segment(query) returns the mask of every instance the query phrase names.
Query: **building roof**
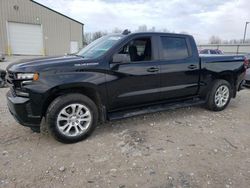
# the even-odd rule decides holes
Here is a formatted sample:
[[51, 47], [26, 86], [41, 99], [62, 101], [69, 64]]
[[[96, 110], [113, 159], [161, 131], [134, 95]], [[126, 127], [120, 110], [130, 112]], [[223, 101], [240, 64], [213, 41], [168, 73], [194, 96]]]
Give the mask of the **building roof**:
[[35, 1], [36, 0], [29, 0], [32, 2], [47, 9], [56, 13], [69, 19], [82, 25], [83, 25], [85, 24], [74, 19], [63, 14], [48, 7]]

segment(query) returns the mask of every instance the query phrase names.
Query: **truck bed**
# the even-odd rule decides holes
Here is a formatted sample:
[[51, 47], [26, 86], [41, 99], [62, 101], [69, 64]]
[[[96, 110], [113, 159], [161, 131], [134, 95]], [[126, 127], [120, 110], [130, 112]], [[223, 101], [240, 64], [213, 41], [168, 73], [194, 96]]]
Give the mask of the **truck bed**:
[[218, 62], [238, 62], [238, 61], [242, 63], [243, 62], [245, 58], [244, 55], [226, 55], [228, 54], [220, 55], [212, 55], [200, 54], [199, 57], [200, 55], [201, 62], [209, 63]]

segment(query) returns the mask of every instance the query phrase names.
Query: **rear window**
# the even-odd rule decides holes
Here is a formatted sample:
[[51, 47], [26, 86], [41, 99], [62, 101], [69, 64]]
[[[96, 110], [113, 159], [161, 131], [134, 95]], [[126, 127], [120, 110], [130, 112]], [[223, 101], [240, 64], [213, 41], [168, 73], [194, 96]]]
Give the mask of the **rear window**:
[[210, 50], [210, 53], [213, 54], [218, 54], [216, 50]]
[[185, 59], [185, 58], [189, 57], [188, 49], [187, 45], [186, 40], [185, 38], [177, 37], [161, 37], [162, 47], [162, 58], [165, 60], [172, 60]]

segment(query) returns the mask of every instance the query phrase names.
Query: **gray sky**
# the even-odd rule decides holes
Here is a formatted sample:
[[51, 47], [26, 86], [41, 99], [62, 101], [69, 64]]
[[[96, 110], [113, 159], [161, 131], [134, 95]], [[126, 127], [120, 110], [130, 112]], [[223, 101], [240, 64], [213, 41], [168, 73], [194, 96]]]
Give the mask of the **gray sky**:
[[[147, 25], [149, 29], [154, 26], [158, 30], [166, 29], [172, 32], [187, 32], [193, 35], [200, 42], [206, 42], [208, 38], [213, 35], [216, 35], [223, 39], [242, 39], [243, 37], [245, 22], [250, 20], [250, 0], [166, 0], [86, 0], [35, 0], [38, 2], [80, 21], [85, 24], [85, 32], [92, 32], [100, 30], [110, 32], [115, 28], [135, 30], [141, 25]], [[247, 38], [250, 38], [250, 23], [249, 25], [247, 34]]]

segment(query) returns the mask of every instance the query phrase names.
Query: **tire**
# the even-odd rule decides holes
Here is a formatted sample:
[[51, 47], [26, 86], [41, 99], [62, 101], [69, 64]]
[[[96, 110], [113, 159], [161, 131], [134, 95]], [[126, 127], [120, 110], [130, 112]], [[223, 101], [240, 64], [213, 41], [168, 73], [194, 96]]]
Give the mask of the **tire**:
[[[206, 106], [209, 110], [214, 111], [221, 111], [225, 109], [228, 105], [229, 104], [232, 97], [232, 90], [231, 86], [229, 82], [225, 80], [215, 80], [213, 84], [209, 94], [208, 95]], [[228, 91], [228, 94], [226, 94], [227, 92], [225, 91]]]
[[46, 117], [46, 122], [48, 126], [50, 132], [56, 140], [65, 143], [74, 143], [82, 140], [88, 137], [95, 129], [98, 122], [98, 111], [96, 106], [94, 102], [86, 96], [79, 94], [65, 94], [67, 95], [60, 96], [53, 101], [50, 105], [47, 110]]

